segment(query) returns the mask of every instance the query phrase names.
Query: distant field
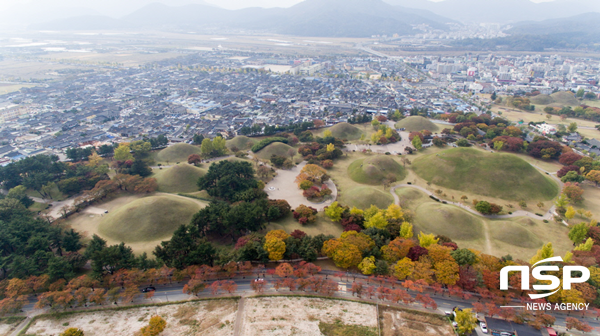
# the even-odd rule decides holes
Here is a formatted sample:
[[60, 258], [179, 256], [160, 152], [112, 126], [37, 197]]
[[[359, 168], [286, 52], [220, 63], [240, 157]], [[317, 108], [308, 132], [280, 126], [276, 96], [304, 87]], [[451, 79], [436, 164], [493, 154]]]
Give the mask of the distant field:
[[453, 148], [434, 154], [426, 155], [413, 160], [412, 168], [417, 175], [434, 184], [446, 188], [464, 191], [480, 195], [516, 201], [521, 200], [550, 200], [557, 196], [558, 188], [556, 183], [541, 173], [525, 161], [514, 155], [505, 153], [489, 153], [469, 148]]
[[0, 95], [3, 95], [9, 93], [18, 91], [22, 88], [27, 87], [25, 88], [33, 87], [36, 85], [26, 84], [6, 84], [0, 83]]

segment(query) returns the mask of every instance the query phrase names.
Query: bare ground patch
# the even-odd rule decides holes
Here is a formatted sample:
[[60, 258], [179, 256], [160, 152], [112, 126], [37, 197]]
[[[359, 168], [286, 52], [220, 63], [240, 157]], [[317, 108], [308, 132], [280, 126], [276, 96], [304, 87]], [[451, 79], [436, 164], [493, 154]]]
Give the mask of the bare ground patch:
[[382, 335], [387, 336], [402, 336], [406, 335], [415, 336], [428, 336], [432, 335], [451, 336], [455, 335], [449, 323], [441, 317], [435, 315], [422, 313], [417, 313], [390, 308], [380, 306]]
[[233, 330], [237, 309], [237, 300], [212, 300], [169, 305], [143, 307], [120, 310], [111, 310], [92, 312], [85, 312], [57, 317], [48, 316], [40, 318], [34, 321], [26, 333], [41, 336], [58, 335], [68, 328], [73, 327], [82, 329], [86, 336], [127, 335], [133, 335], [149, 322], [150, 316], [159, 315], [167, 321], [167, 326], [161, 336], [176, 336], [197, 335], [210, 336], [233, 335]]
[[338, 300], [315, 298], [289, 297], [265, 297], [263, 298], [252, 298], [246, 299], [243, 317], [244, 321], [242, 335], [321, 335], [319, 327], [320, 322], [362, 326], [377, 328], [376, 308], [374, 305]]

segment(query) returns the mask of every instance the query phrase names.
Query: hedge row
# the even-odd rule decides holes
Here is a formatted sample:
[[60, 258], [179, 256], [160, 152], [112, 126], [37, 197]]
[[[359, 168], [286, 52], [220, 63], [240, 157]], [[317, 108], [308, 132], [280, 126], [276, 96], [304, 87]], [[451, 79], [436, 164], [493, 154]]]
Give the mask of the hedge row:
[[287, 138], [279, 137], [269, 137], [271, 138], [266, 138], [257, 143], [252, 146], [251, 151], [255, 153], [261, 150], [265, 147], [272, 143], [277, 142], [281, 142], [285, 144], [289, 143]]

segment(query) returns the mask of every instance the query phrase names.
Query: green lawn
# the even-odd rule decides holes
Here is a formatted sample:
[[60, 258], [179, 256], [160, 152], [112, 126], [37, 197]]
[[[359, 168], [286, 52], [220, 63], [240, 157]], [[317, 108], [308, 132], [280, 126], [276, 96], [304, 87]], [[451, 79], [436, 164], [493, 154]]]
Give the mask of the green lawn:
[[413, 161], [412, 168], [416, 174], [427, 181], [440, 187], [463, 191], [480, 195], [494, 197], [514, 201], [524, 200], [528, 201], [543, 200], [550, 200], [557, 196], [558, 186], [553, 180], [541, 173], [527, 162], [513, 154], [503, 153], [487, 153], [479, 150], [468, 148], [456, 148], [420, 157]]
[[406, 172], [403, 166], [398, 163], [395, 159], [390, 156], [384, 156], [378, 155], [354, 161], [348, 168], [348, 175], [356, 182], [364, 184], [377, 185], [381, 185], [385, 179], [392, 177], [399, 181], [403, 180], [406, 176]]

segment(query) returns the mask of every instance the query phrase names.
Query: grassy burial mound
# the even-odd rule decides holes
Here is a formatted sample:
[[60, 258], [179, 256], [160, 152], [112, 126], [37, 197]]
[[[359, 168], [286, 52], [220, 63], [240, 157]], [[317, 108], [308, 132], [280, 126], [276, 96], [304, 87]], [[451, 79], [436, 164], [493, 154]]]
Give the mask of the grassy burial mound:
[[437, 132], [440, 128], [428, 119], [424, 117], [420, 116], [411, 116], [399, 121], [396, 125], [396, 129], [404, 128], [410, 132], [417, 131], [428, 130], [432, 132]]
[[293, 155], [296, 155], [297, 153], [296, 149], [286, 144], [278, 142], [274, 142], [265, 147], [255, 154], [260, 158], [264, 160], [270, 160], [271, 156], [274, 155], [282, 156], [288, 158], [290, 158], [289, 150], [293, 150]]
[[427, 155], [414, 160], [412, 168], [420, 177], [441, 187], [457, 190], [480, 195], [499, 198], [507, 200], [550, 200], [558, 194], [558, 187], [552, 180], [541, 173], [524, 160], [512, 154], [500, 153], [488, 153], [469, 148], [454, 148], [434, 154]]
[[141, 198], [118, 208], [107, 215], [105, 215], [99, 225], [99, 233], [111, 239], [128, 243], [151, 241], [162, 239], [169, 239], [174, 231], [182, 224], [188, 224], [194, 214], [200, 210], [203, 206], [199, 202], [181, 197], [166, 195], [160, 195]]
[[421, 231], [428, 233], [433, 233], [449, 237], [454, 240], [467, 241], [477, 240], [483, 238], [483, 223], [481, 219], [455, 206], [431, 202], [420, 204], [416, 211], [415, 224]]
[[553, 104], [556, 104], [562, 106], [577, 106], [580, 104], [576, 97], [575, 98], [575, 94], [569, 91], [560, 91], [552, 94], [549, 96], [553, 99]]
[[377, 206], [379, 208], [386, 208], [395, 201], [389, 193], [370, 187], [356, 187], [348, 190], [344, 190], [339, 198], [341, 203], [350, 207], [355, 206], [361, 209], [366, 209], [373, 205]]
[[532, 104], [541, 105], [548, 105], [554, 102], [553, 98], [549, 95], [542, 94], [532, 97], [530, 97], [530, 101]]
[[545, 243], [528, 229], [536, 226], [537, 224], [532, 220], [526, 217], [513, 221], [494, 221], [490, 223], [490, 235], [493, 239], [512, 245], [524, 248], [536, 249], [541, 247]]
[[181, 162], [187, 162], [188, 155], [195, 154], [200, 154], [201, 152], [200, 147], [194, 146], [189, 144], [179, 143], [166, 148], [160, 151], [156, 155], [156, 161], [161, 162], [168, 162], [172, 163]]
[[392, 158], [388, 156], [375, 156], [367, 158], [356, 160], [348, 167], [348, 173], [352, 180], [359, 183], [375, 185], [379, 185], [386, 179], [393, 177], [398, 181], [403, 179], [406, 175], [406, 172], [403, 166], [398, 163]]
[[191, 193], [199, 190], [196, 185], [198, 178], [206, 174], [206, 170], [184, 163], [172, 167], [167, 169], [159, 170], [154, 176], [157, 180], [159, 191], [171, 193]]
[[361, 138], [362, 132], [360, 129], [350, 124], [344, 122], [335, 125], [329, 129], [334, 137], [346, 140], [356, 140]]
[[239, 150], [248, 150], [257, 142], [253, 139], [245, 136], [238, 136], [234, 138], [226, 141], [226, 147], [230, 149], [235, 147]]

